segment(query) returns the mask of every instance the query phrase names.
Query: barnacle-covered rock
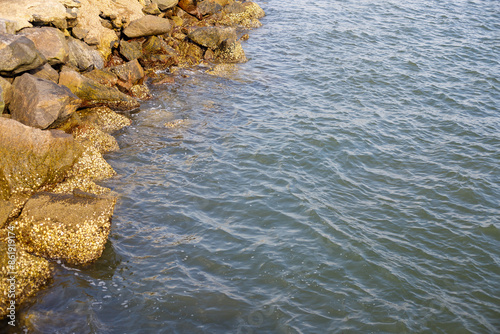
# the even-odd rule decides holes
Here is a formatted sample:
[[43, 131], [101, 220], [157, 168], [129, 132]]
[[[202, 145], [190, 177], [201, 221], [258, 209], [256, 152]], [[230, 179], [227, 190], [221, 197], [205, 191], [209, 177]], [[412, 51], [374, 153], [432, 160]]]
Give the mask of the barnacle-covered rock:
[[[35, 294], [42, 286], [46, 284], [51, 277], [52, 273], [52, 269], [50, 264], [46, 259], [32, 255], [21, 249], [18, 241], [14, 238], [9, 238], [8, 232], [5, 237], [0, 242], [0, 319], [6, 317], [10, 312], [9, 308], [11, 304], [11, 300], [15, 301], [15, 309], [29, 297]], [[12, 240], [9, 244], [9, 239]]]
[[52, 259], [60, 259], [71, 265], [80, 265], [92, 262], [99, 258], [103, 251], [110, 231], [111, 219], [116, 201], [115, 197], [101, 197], [77, 191], [76, 196], [68, 194], [38, 193], [28, 200], [19, 218], [10, 224], [13, 228], [19, 243], [30, 253]]

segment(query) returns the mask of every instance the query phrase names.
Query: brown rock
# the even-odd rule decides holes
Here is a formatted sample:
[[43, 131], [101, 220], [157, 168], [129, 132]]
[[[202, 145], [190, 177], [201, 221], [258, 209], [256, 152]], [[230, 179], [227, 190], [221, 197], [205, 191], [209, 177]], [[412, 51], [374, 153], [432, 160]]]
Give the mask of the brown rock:
[[164, 11], [170, 8], [172, 8], [178, 4], [178, 0], [152, 0], [152, 3], [157, 5], [160, 10]]
[[236, 40], [236, 32], [234, 28], [226, 27], [217, 27], [204, 27], [198, 28], [189, 33], [188, 36], [192, 41], [202, 46], [207, 47], [213, 50], [217, 49], [223, 41], [227, 40], [231, 42]]
[[112, 87], [116, 85], [118, 81], [118, 77], [113, 73], [107, 70], [94, 69], [93, 71], [83, 73], [83, 77], [84, 76], [97, 82], [103, 85], [108, 87]]
[[197, 10], [197, 0], [180, 0], [178, 4], [178, 8], [179, 7], [188, 13], [195, 16], [198, 16], [199, 14]]
[[73, 137], [59, 130], [42, 130], [29, 127], [14, 120], [0, 117], [0, 198], [7, 199], [13, 194], [17, 193], [34, 191], [45, 185], [53, 183], [60, 182], [81, 153], [79, 147], [74, 141]]
[[17, 120], [29, 126], [44, 129], [48, 127], [58, 119], [63, 119], [67, 117], [77, 109], [82, 101], [67, 88], [59, 85], [51, 81], [39, 78], [27, 73], [14, 79], [12, 100], [9, 107], [13, 119]]
[[103, 251], [109, 234], [112, 216], [116, 199], [96, 196], [77, 196], [64, 194], [40, 193], [35, 195], [26, 203], [19, 219], [12, 223], [19, 242], [28, 252], [51, 259], [60, 259], [72, 265], [80, 265], [92, 262], [99, 258]]
[[44, 64], [46, 61], [45, 57], [36, 49], [35, 45], [31, 40], [24, 36], [14, 35], [0, 35], [0, 75], [11, 76], [36, 68]]
[[169, 20], [155, 16], [147, 15], [139, 19], [133, 21], [122, 31], [126, 36], [130, 38], [155, 35], [160, 35], [171, 32], [171, 25]]
[[198, 3], [197, 6], [199, 14], [203, 16], [210, 15], [214, 14], [218, 12], [222, 9], [222, 6], [214, 1], [206, 0]]
[[12, 98], [12, 86], [10, 82], [5, 79], [1, 77], [0, 78], [0, 116], [8, 106]]
[[114, 110], [120, 110], [122, 111], [135, 109], [140, 106], [139, 102], [121, 92], [114, 87], [107, 87], [91, 79], [85, 77], [75, 71], [65, 67], [60, 73], [59, 84], [67, 87], [82, 100], [82, 107], [88, 107], [107, 106]]
[[69, 53], [69, 48], [64, 35], [61, 31], [55, 28], [47, 27], [39, 27], [35, 28], [27, 28], [22, 30], [19, 34], [23, 35], [32, 40], [36, 47], [44, 56], [49, 64], [53, 65], [65, 63], [68, 61]]
[[144, 71], [142, 67], [139, 63], [137, 59], [135, 59], [124, 64], [120, 65], [110, 68], [110, 71], [113, 73], [122, 81], [130, 83], [133, 85], [139, 83], [137, 82], [142, 81], [145, 75]]
[[142, 48], [142, 40], [138, 39], [135, 39], [127, 41], [122, 39], [120, 42], [120, 54], [130, 61], [139, 58], [143, 55]]
[[238, 41], [225, 40], [221, 44], [218, 49], [214, 51], [216, 61], [224, 63], [242, 63], [247, 61], [245, 54], [240, 42]]
[[48, 64], [44, 64], [44, 65], [36, 69], [31, 70], [27, 73], [31, 74], [36, 77], [47, 80], [51, 81], [57, 84], [59, 78], [59, 74], [53, 67]]

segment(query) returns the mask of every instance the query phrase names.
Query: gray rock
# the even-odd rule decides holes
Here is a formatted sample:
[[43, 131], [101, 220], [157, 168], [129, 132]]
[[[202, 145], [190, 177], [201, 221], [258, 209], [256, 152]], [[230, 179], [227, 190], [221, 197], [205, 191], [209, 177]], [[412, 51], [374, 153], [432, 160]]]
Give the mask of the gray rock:
[[7, 200], [15, 193], [34, 191], [45, 185], [60, 182], [82, 152], [72, 136], [59, 130], [41, 130], [27, 126], [15, 120], [0, 117], [0, 198]]
[[68, 37], [67, 40], [69, 48], [69, 57], [68, 64], [72, 66], [77, 68], [82, 71], [89, 70], [95, 68], [102, 69], [104, 66], [104, 61], [101, 55], [98, 51], [93, 49], [85, 43], [72, 37]]
[[150, 15], [147, 15], [143, 17], [135, 20], [130, 23], [123, 31], [123, 32], [127, 37], [131, 38], [147, 36], [156, 35], [160, 35], [165, 34], [170, 32], [172, 28], [169, 20], [164, 18], [159, 17]]
[[177, 0], [152, 0], [152, 4], [153, 3], [157, 4], [159, 9], [163, 11], [168, 10], [166, 9], [172, 8], [177, 5], [179, 1]]
[[50, 27], [41, 27], [37, 28], [28, 28], [21, 30], [20, 34], [25, 36], [34, 42], [35, 46], [45, 57], [50, 65], [62, 64], [67, 62], [69, 58], [69, 48], [64, 35], [60, 30]]
[[128, 41], [122, 40], [120, 42], [120, 54], [130, 61], [135, 59], [140, 58], [143, 56], [142, 46], [142, 42], [138, 40], [132, 40]]
[[48, 127], [58, 119], [65, 119], [79, 107], [81, 103], [80, 99], [71, 92], [68, 88], [58, 85], [51, 81], [39, 78], [27, 73], [14, 79], [12, 100], [9, 107], [13, 119], [19, 121], [23, 124], [37, 128], [44, 129]]
[[24, 207], [20, 217], [15, 225], [14, 232], [20, 244], [22, 244], [28, 252], [51, 259], [60, 259], [72, 265], [83, 265], [97, 260], [102, 253], [107, 242], [111, 224], [111, 219], [116, 201], [113, 197], [100, 197], [77, 190], [74, 192], [77, 196], [65, 194], [39, 193], [30, 198]]
[[44, 64], [46, 61], [45, 57], [36, 49], [35, 45], [31, 40], [24, 36], [14, 35], [0, 35], [0, 75], [9, 76], [15, 75], [38, 67]]
[[235, 41], [237, 37], [236, 32], [234, 28], [226, 27], [221, 27], [213, 26], [211, 27], [204, 27], [198, 28], [189, 33], [188, 36], [192, 41], [202, 46], [208, 47], [213, 50], [217, 49], [223, 41], [227, 40], [231, 41]]
[[82, 107], [88, 107], [107, 106], [112, 109], [122, 111], [137, 109], [140, 105], [139, 102], [121, 92], [116, 87], [107, 87], [89, 78], [85, 77], [73, 70], [65, 67], [60, 73], [59, 84], [67, 87], [82, 100]]
[[149, 15], [157, 15], [161, 14], [161, 12], [156, 3], [150, 3], [150, 4], [144, 7], [142, 11], [143, 11], [144, 14]]
[[33, 75], [39, 78], [49, 80], [57, 84], [59, 78], [59, 74], [53, 67], [48, 64], [44, 64], [44, 65], [36, 69], [30, 70], [28, 73]]

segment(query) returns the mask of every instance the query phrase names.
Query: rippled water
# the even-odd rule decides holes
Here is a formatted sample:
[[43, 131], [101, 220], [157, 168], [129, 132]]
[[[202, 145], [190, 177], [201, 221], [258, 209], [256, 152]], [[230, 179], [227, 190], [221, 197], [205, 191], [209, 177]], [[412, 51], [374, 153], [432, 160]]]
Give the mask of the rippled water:
[[[251, 38], [244, 46], [250, 61], [219, 78], [196, 68], [174, 84], [154, 87], [155, 99], [143, 104], [142, 112], [133, 115], [134, 125], [117, 136], [122, 150], [107, 157], [120, 176], [105, 183], [122, 195], [116, 208], [111, 236], [103, 258], [87, 269], [59, 268], [51, 288], [39, 295], [36, 304], [24, 310], [36, 329], [44, 333], [496, 333], [500, 332], [500, 1], [449, 1], [268, 0], [260, 3], [267, 13], [263, 27], [251, 32]], [[173, 120], [185, 120], [173, 128], [164, 124]]]

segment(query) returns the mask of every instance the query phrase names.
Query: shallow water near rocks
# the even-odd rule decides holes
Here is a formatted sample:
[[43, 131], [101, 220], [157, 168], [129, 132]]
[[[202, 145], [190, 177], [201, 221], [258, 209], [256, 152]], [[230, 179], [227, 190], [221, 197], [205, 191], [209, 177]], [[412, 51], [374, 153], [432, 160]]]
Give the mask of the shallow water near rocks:
[[259, 3], [267, 12], [263, 27], [253, 31], [244, 46], [250, 61], [218, 76], [205, 73], [204, 69], [189, 70], [173, 84], [153, 87], [155, 98], [143, 104], [132, 125], [117, 135], [121, 150], [106, 157], [120, 175], [104, 183], [121, 195], [115, 211], [110, 239], [103, 257], [89, 268], [75, 269], [59, 266], [52, 286], [37, 296], [35, 304], [22, 310], [36, 332], [61, 333], [493, 333], [500, 331], [500, 3], [496, 0], [474, 1], [397, 1], [271, 0]]

